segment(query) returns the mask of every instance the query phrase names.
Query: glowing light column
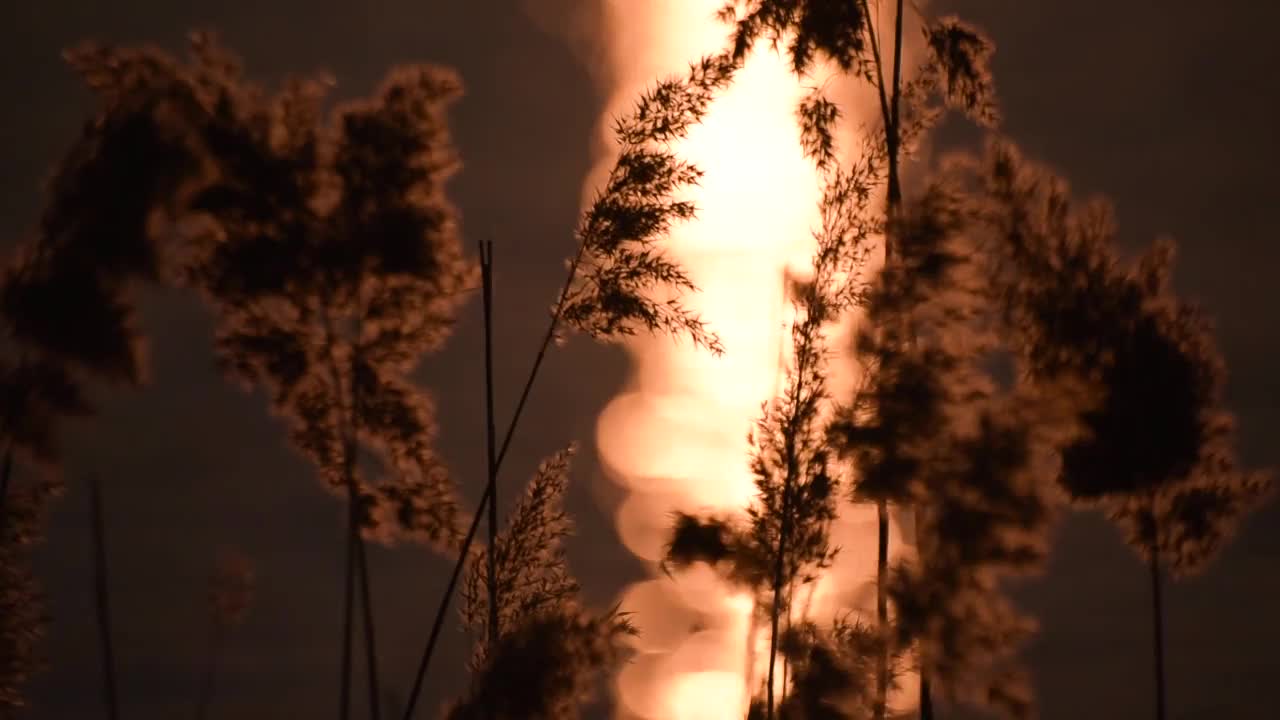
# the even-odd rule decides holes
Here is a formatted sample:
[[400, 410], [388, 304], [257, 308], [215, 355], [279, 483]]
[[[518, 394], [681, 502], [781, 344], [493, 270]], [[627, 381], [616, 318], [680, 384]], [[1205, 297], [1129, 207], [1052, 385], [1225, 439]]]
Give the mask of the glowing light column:
[[[627, 389], [609, 403], [598, 420], [597, 440], [601, 458], [612, 479], [629, 493], [615, 514], [620, 537], [632, 554], [657, 565], [675, 512], [740, 511], [754, 498], [747, 437], [765, 401], [775, 395], [790, 312], [784, 296], [784, 276], [789, 267], [804, 275], [814, 248], [811, 230], [816, 224], [821, 179], [799, 148], [795, 107], [805, 91], [778, 54], [758, 51], [736, 77], [733, 85], [676, 150], [706, 173], [692, 195], [700, 210], [697, 220], [677, 228], [665, 247], [684, 267], [701, 291], [685, 299], [721, 338], [727, 352], [721, 357], [666, 338], [638, 338], [628, 344], [634, 372]], [[620, 599], [642, 631], [636, 641], [639, 656], [622, 671], [616, 685], [619, 717], [673, 720], [738, 720], [745, 716], [748, 690], [758, 687], [768, 651], [767, 628], [753, 625], [753, 600], [718, 580], [709, 568], [697, 566], [669, 578], [655, 571], [655, 578], [629, 587]], [[603, 128], [656, 78], [685, 72], [689, 61], [725, 48], [729, 28], [714, 18], [723, 0], [615, 0], [608, 7], [612, 90]], [[813, 591], [811, 611], [830, 620], [846, 584], [852, 587], [874, 576], [874, 510], [846, 507], [833, 533], [848, 552], [862, 548], [836, 570], [848, 584], [825, 578]], [[613, 161], [605, 155], [595, 175]]]

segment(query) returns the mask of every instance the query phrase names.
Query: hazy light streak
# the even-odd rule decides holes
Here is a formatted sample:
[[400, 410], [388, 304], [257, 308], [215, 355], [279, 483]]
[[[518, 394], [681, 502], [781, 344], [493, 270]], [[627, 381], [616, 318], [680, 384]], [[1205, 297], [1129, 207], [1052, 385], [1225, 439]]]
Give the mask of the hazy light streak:
[[[697, 221], [679, 227], [664, 247], [682, 263], [701, 292], [685, 298], [721, 338], [727, 351], [721, 358], [666, 338], [638, 338], [628, 344], [633, 362], [632, 382], [602, 410], [597, 427], [597, 446], [610, 478], [630, 493], [615, 512], [620, 539], [633, 554], [654, 565], [655, 578], [628, 587], [621, 596], [622, 608], [632, 613], [642, 633], [634, 640], [639, 656], [622, 670], [616, 682], [619, 717], [671, 720], [738, 720], [745, 716], [748, 692], [759, 688], [768, 660], [767, 624], [752, 621], [753, 601], [701, 565], [668, 577], [656, 570], [674, 512], [741, 511], [754, 498], [747, 437], [765, 401], [777, 393], [781, 361], [787, 356], [789, 309], [784, 294], [786, 274], [806, 276], [813, 249], [821, 181], [799, 149], [795, 105], [806, 91], [776, 53], [757, 53], [678, 151], [706, 173], [692, 197], [700, 207]], [[601, 131], [654, 79], [684, 72], [689, 61], [724, 48], [729, 29], [713, 17], [723, 0], [613, 0], [608, 7], [610, 98]], [[873, 619], [875, 515], [873, 508], [844, 506], [832, 538], [842, 549], [838, 564], [807, 592], [809, 618], [822, 623], [852, 608]], [[859, 116], [856, 95], [837, 96], [847, 114]], [[587, 181], [591, 189], [613, 160], [606, 154]], [[837, 393], [850, 384], [848, 377], [835, 379]], [[912, 688], [903, 686], [900, 696], [906, 703]]]

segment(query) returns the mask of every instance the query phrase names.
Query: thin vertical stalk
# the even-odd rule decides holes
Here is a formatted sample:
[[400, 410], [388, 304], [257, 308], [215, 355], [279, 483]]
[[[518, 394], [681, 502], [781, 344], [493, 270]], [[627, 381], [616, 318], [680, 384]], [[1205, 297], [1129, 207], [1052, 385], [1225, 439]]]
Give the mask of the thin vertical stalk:
[[790, 520], [790, 494], [791, 478], [787, 476], [784, 486], [781, 524], [773, 588], [773, 601], [771, 611], [771, 629], [766, 692], [766, 720], [774, 720], [774, 682], [780, 612], [782, 588]]
[[360, 587], [366, 658], [367, 675], [371, 720], [381, 720], [382, 714], [380, 709], [381, 695], [377, 659], [376, 636], [367, 558], [366, 544], [358, 532], [355, 541], [357, 570]]
[[369, 579], [363, 541], [360, 535], [359, 495], [355, 477], [358, 451], [358, 436], [359, 398], [357, 377], [362, 325], [357, 321], [353, 338], [350, 342], [349, 384], [344, 384], [333, 349], [339, 338], [326, 311], [324, 318], [328, 362], [334, 394], [340, 397], [349, 390], [347, 416], [341, 426], [343, 445], [343, 477], [347, 498], [347, 537], [344, 578], [345, 582], [339, 713], [341, 720], [347, 720], [350, 715], [350, 706], [355, 592], [358, 575], [362, 601], [364, 639], [371, 720], [380, 720], [380, 692], [377, 674], [376, 651]]
[[[872, 52], [875, 75], [874, 84], [877, 91], [883, 124], [888, 168], [886, 215], [889, 220], [893, 219], [901, 203], [901, 191], [899, 173], [899, 133], [903, 2], [898, 0], [894, 25], [893, 65], [891, 72], [891, 87], [886, 89], [884, 59], [877, 29], [878, 15], [871, 12], [870, 3], [865, 0], [859, 0], [865, 20], [865, 28]], [[876, 659], [876, 684], [873, 712], [873, 720], [884, 720], [886, 710], [889, 667], [887, 593], [888, 540], [889, 536], [887, 503], [883, 500], [877, 500], [877, 629], [880, 639], [878, 655]], [[884, 268], [888, 268], [893, 262], [893, 245], [891, 233], [885, 232]]]
[[367, 559], [366, 545], [360, 533], [359, 495], [355, 475], [358, 453], [359, 414], [360, 398], [358, 376], [362, 323], [357, 322], [351, 350], [350, 367], [350, 401], [345, 469], [351, 513], [350, 541], [355, 554], [355, 568], [360, 591], [366, 664], [370, 720], [381, 720], [381, 691], [378, 672], [375, 628], [370, 577]]
[[487, 474], [486, 493], [489, 497], [488, 514], [487, 578], [488, 586], [488, 643], [491, 653], [495, 650], [499, 637], [499, 601], [496, 548], [499, 529], [498, 523], [496, 473], [492, 322], [492, 287], [493, 249], [492, 242], [481, 241], [479, 245], [481, 264], [483, 318], [486, 418], [486, 464]]
[[[443, 596], [438, 606], [430, 634], [419, 663], [412, 688], [406, 702], [403, 720], [411, 720], [435, 649], [443, 626], [443, 622], [485, 510], [491, 497], [490, 489], [487, 485], [467, 533], [459, 549], [458, 557]], [[494, 464], [495, 477], [500, 469], [514, 436], [515, 430], [547, 352], [559, 327], [563, 311], [568, 299], [569, 291], [585, 253], [585, 246], [580, 242], [576, 253], [569, 265], [566, 279], [516, 406]]]
[[[497, 569], [498, 512], [497, 477], [496, 469], [492, 321], [492, 277], [493, 251], [492, 242], [479, 241], [479, 250], [481, 265], [486, 415], [486, 493], [489, 499], [487, 528], [488, 532], [487, 560], [488, 625], [486, 638], [490, 657], [496, 656], [501, 630], [499, 625], [500, 603]], [[496, 717], [497, 698], [489, 696], [486, 700], [486, 715], [491, 720]]]
[[887, 503], [883, 500], [877, 500], [877, 526], [878, 532], [877, 555], [877, 622], [879, 637], [879, 651], [876, 670], [876, 688], [873, 709], [873, 717], [877, 720], [883, 720], [886, 714], [888, 682], [888, 620], [887, 597], [888, 525], [888, 512]]
[[[917, 646], [917, 652], [920, 678], [919, 691], [919, 714], [920, 720], [933, 720], [934, 715], [933, 711], [930, 674], [927, 658], [921, 647]], [[917, 555], [917, 561], [923, 566], [927, 561], [929, 551], [927, 547], [926, 531], [927, 513], [924, 507], [916, 506], [915, 528]]]
[[110, 619], [110, 606], [107, 559], [105, 541], [105, 524], [100, 485], [96, 477], [89, 478], [91, 522], [95, 576], [94, 587], [97, 623], [100, 637], [104, 700], [108, 720], [119, 720], [119, 709], [115, 662]]
[[353, 490], [349, 482], [347, 488], [348, 513], [345, 549], [344, 590], [339, 711], [340, 720], [347, 720], [350, 715], [353, 613], [354, 597], [354, 577], [355, 547], [353, 536], [355, 507]]
[[879, 103], [886, 134], [892, 124], [889, 101], [885, 91], [882, 57], [876, 27], [878, 16], [872, 14], [867, 0], [859, 0], [865, 20], [865, 27], [873, 55], [873, 64], [876, 74], [874, 85], [878, 93]]
[[[773, 601], [771, 611], [771, 632], [766, 694], [766, 720], [773, 720], [775, 711], [774, 682], [779, 636], [780, 608], [783, 601], [783, 593], [789, 537], [791, 532], [792, 512], [791, 502], [796, 478], [800, 471], [795, 438], [799, 432], [801, 397], [803, 390], [803, 378], [808, 369], [806, 365], [812, 348], [807, 346], [796, 352], [797, 361], [791, 392], [791, 414], [784, 429], [784, 455], [786, 462], [786, 474], [784, 478], [777, 558], [774, 569], [773, 588]], [[798, 342], [811, 343], [810, 336], [802, 335]]]
[[888, 201], [891, 214], [897, 210], [901, 200], [901, 188], [899, 174], [900, 126], [901, 66], [904, 12], [903, 14], [903, 0], [897, 0], [896, 7], [894, 35], [895, 36], [890, 107], [891, 124], [887, 129], [888, 135], [889, 173]]
[[[771, 720], [773, 716], [773, 664], [777, 657], [778, 635], [778, 595], [782, 581], [782, 556], [786, 551], [786, 532], [779, 532], [778, 537], [778, 560], [774, 579], [772, 612], [769, 627], [769, 666], [767, 684], [765, 684], [765, 711]], [[773, 388], [773, 397], [779, 396], [782, 391], [782, 383], [786, 375], [782, 371], [787, 362], [785, 333], [779, 333], [778, 338], [777, 378]], [[782, 306], [786, 307], [791, 300], [791, 291], [785, 278], [782, 280]], [[788, 482], [783, 488], [782, 504], [783, 508], [783, 524], [785, 524], [788, 509], [786, 488], [791, 486]], [[786, 687], [787, 666], [782, 664], [782, 686]], [[754, 665], [754, 651], [746, 676], [750, 681], [751, 669]], [[752, 627], [750, 638], [755, 636], [755, 622], [753, 613]], [[748, 692], [748, 707], [750, 707], [750, 692]]]
[[[781, 713], [781, 706], [785, 703], [787, 695], [789, 678], [790, 662], [784, 658], [782, 662], [781, 693], [779, 700], [779, 713]], [[784, 632], [788, 631], [792, 628], [793, 616], [793, 607], [789, 601], [786, 615]], [[787, 596], [789, 600], [794, 599], [795, 595], [795, 578], [793, 575], [788, 584]]]
[[[878, 45], [875, 49], [880, 91], [879, 95], [886, 121], [885, 128], [888, 171], [887, 202], [887, 215], [889, 231], [885, 233], [885, 268], [889, 267], [893, 261], [892, 224], [898, 213], [902, 200], [899, 167], [901, 64], [903, 29], [903, 1], [897, 0], [894, 24], [893, 62], [890, 89], [888, 93], [883, 88], [883, 73]], [[880, 645], [877, 661], [876, 697], [873, 712], [874, 720], [885, 720], [889, 677], [889, 627], [887, 593], [888, 548], [889, 532], [887, 503], [881, 499], [877, 504], [878, 547], [877, 552], [877, 617]], [[885, 108], [886, 94], [890, 98]]]

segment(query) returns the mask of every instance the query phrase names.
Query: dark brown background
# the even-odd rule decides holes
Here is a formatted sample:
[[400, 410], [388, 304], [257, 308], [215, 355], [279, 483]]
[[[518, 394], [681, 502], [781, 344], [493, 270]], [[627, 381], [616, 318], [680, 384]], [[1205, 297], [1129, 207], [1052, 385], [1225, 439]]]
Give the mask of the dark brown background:
[[[218, 716], [243, 718], [312, 717], [331, 713], [336, 695], [341, 534], [340, 509], [284, 444], [262, 401], [226, 386], [212, 369], [208, 319], [191, 300], [175, 294], [150, 294], [142, 302], [152, 338], [152, 384], [140, 393], [110, 393], [100, 419], [74, 429], [68, 443], [69, 492], [57, 507], [38, 560], [54, 620], [47, 646], [53, 667], [34, 684], [32, 718], [68, 718], [99, 713], [99, 687], [90, 590], [84, 473], [97, 471], [106, 483], [123, 709], [134, 720], [180, 717], [191, 711], [205, 640], [205, 580], [217, 545], [238, 545], [255, 560], [259, 596], [247, 626], [234, 640], [215, 709]], [[1276, 216], [1276, 5], [1248, 0], [1169, 2], [954, 0], [950, 4], [991, 32], [1000, 47], [995, 68], [1010, 133], [1034, 156], [1062, 170], [1080, 193], [1106, 193], [1117, 202], [1125, 239], [1133, 247], [1167, 232], [1182, 242], [1177, 285], [1215, 315], [1232, 372], [1230, 403], [1243, 420], [1242, 454], [1251, 465], [1278, 463], [1272, 432], [1278, 421], [1280, 340], [1270, 311], [1280, 296], [1274, 286]], [[180, 47], [187, 29], [213, 27], [264, 80], [324, 67], [336, 74], [343, 97], [367, 93], [392, 63], [422, 60], [452, 65], [461, 72], [469, 92], [452, 117], [466, 167], [451, 187], [470, 237], [491, 233], [498, 243], [500, 407], [509, 407], [553, 295], [570, 239], [600, 96], [563, 42], [537, 28], [514, 0], [408, 0], [179, 3], [159, 0], [44, 0], [8, 4], [0, 16], [0, 95], [9, 99], [0, 117], [0, 234], [9, 245], [34, 224], [42, 178], [76, 132], [90, 101], [58, 57], [60, 48], [87, 38]], [[1149, 626], [1145, 578], [1135, 558], [1100, 519], [1086, 514], [1062, 524], [1047, 574], [1017, 592], [1044, 625], [1028, 653], [1047, 720], [1126, 719], [1150, 715]], [[1168, 635], [1171, 719], [1266, 719], [1280, 648], [1279, 508], [1259, 513], [1213, 569], [1168, 593]], [[623, 377], [622, 355], [578, 341], [553, 357], [508, 465], [509, 488], [544, 454], [574, 438], [586, 443], [572, 505], [581, 526], [571, 559], [594, 601], [604, 602], [636, 572], [591, 496], [593, 416]], [[385, 677], [402, 694], [442, 585], [443, 563], [414, 548], [373, 553]], [[473, 499], [482, 458], [477, 314], [473, 305], [447, 351], [429, 362], [422, 376], [437, 392], [444, 427], [440, 444]], [[431, 708], [461, 685], [461, 635], [450, 634], [451, 645], [428, 689]]]

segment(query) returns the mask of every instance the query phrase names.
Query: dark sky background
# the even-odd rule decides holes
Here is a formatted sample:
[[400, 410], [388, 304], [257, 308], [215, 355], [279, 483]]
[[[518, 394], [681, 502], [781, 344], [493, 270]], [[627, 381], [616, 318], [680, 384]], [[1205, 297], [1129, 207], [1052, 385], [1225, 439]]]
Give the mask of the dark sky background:
[[[33, 720], [94, 716], [100, 711], [84, 475], [93, 471], [104, 479], [123, 709], [131, 720], [180, 717], [191, 711], [207, 639], [206, 582], [218, 546], [240, 547], [257, 566], [257, 597], [248, 624], [233, 639], [215, 710], [223, 718], [313, 717], [331, 713], [335, 702], [341, 585], [341, 508], [289, 449], [263, 401], [224, 384], [211, 363], [209, 319], [192, 300], [176, 293], [149, 293], [141, 301], [151, 342], [151, 382], [143, 391], [105, 393], [100, 417], [72, 428], [67, 441], [68, 492], [57, 506], [37, 558], [53, 620], [46, 646], [53, 667], [32, 686]], [[1270, 309], [1277, 305], [1277, 141], [1276, 4], [1246, 0], [1175, 2], [954, 0], [946, 3], [989, 30], [999, 46], [995, 67], [1009, 133], [1030, 155], [1059, 169], [1081, 194], [1104, 193], [1115, 200], [1126, 243], [1135, 248], [1164, 233], [1180, 240], [1179, 288], [1215, 315], [1231, 372], [1229, 402], [1242, 421], [1240, 452], [1251, 466], [1280, 465], [1272, 430], [1280, 421], [1280, 339]], [[568, 254], [601, 95], [563, 40], [538, 28], [515, 0], [454, 1], [411, 0], [178, 3], [155, 0], [9, 2], [0, 17], [0, 95], [9, 99], [0, 117], [0, 235], [8, 248], [34, 225], [42, 180], [86, 117], [90, 100], [60, 59], [59, 50], [84, 39], [180, 47], [188, 29], [212, 28], [245, 57], [252, 76], [273, 82], [289, 72], [332, 71], [343, 97], [367, 94], [393, 63], [428, 60], [457, 68], [468, 89], [452, 120], [466, 168], [451, 185], [469, 240], [490, 233], [497, 243], [499, 407], [511, 407]], [[1146, 576], [1137, 560], [1100, 518], [1082, 513], [1061, 523], [1047, 573], [1018, 587], [1017, 597], [1043, 624], [1027, 652], [1046, 720], [1125, 719], [1150, 716], [1150, 638]], [[1214, 567], [1167, 593], [1170, 719], [1270, 719], [1280, 640], [1280, 508], [1275, 504], [1254, 516]], [[581, 530], [570, 557], [591, 601], [602, 604], [642, 571], [621, 548], [601, 505], [591, 443], [595, 415], [625, 376], [622, 353], [577, 341], [552, 357], [504, 472], [513, 493], [542, 456], [575, 439], [584, 443], [571, 504]], [[402, 696], [447, 574], [445, 563], [416, 548], [372, 551], [385, 684]], [[478, 309], [472, 304], [447, 350], [428, 361], [421, 377], [437, 394], [443, 428], [439, 444], [474, 503], [483, 459]], [[430, 710], [463, 686], [462, 634], [451, 631], [425, 698]]]

